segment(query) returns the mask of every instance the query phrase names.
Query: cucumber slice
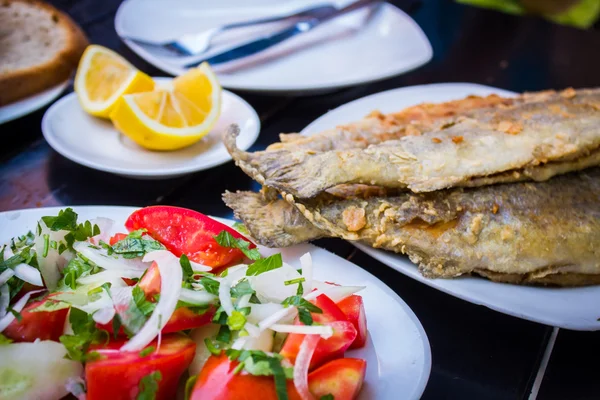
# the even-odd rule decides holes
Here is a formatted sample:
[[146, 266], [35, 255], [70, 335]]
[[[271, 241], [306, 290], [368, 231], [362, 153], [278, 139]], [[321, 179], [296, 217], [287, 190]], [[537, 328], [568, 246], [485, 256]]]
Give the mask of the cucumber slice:
[[79, 377], [83, 374], [83, 367], [81, 363], [65, 359], [66, 351], [62, 344], [51, 341], [40, 341], [32, 343], [13, 343], [5, 345], [0, 345], [0, 399], [7, 400], [26, 400], [30, 399], [35, 400], [41, 399], [50, 400], [60, 399], [68, 394], [66, 387], [68, 380]]

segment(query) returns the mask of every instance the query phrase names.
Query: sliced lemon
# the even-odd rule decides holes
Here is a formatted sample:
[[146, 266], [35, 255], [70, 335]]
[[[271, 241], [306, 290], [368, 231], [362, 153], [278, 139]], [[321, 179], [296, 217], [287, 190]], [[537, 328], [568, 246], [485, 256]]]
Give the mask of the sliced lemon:
[[120, 98], [110, 116], [116, 128], [125, 135], [141, 146], [153, 150], [173, 150], [182, 148], [197, 142], [209, 132], [219, 117], [221, 105], [221, 88], [214, 74], [206, 62], [176, 78], [166, 86], [158, 88], [155, 91], [125, 95]]
[[151, 77], [138, 70], [118, 54], [107, 48], [96, 45], [90, 45], [86, 49], [79, 63], [74, 84], [74, 88], [83, 109], [90, 114], [101, 117], [108, 117], [121, 95], [154, 90], [155, 84]]

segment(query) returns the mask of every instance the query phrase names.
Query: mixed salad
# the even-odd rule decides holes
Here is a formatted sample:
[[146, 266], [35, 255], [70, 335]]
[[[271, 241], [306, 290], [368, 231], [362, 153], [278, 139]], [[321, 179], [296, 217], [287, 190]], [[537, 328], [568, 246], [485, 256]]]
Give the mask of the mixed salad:
[[367, 337], [366, 317], [359, 286], [343, 286], [313, 279], [313, 266], [309, 252], [300, 257], [301, 270], [285, 263], [280, 253], [264, 256], [246, 236], [242, 225], [232, 228], [195, 211], [176, 207], [154, 206], [132, 212], [125, 223], [126, 233], [113, 233], [114, 221], [104, 217], [82, 222], [70, 207], [39, 220], [36, 230], [14, 238], [0, 249], [0, 399], [60, 399], [70, 394], [80, 399], [237, 399], [312, 399], [343, 400], [357, 398], [365, 378], [366, 360], [344, 357], [347, 349], [364, 347]]

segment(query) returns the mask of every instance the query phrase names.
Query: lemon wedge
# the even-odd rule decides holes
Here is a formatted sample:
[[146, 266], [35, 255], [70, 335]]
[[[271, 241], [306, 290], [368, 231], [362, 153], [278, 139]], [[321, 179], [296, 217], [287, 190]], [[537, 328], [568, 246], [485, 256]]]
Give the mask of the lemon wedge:
[[157, 88], [156, 91], [124, 95], [120, 98], [110, 116], [113, 123], [119, 131], [144, 148], [155, 150], [174, 150], [186, 147], [198, 141], [208, 133], [218, 119], [220, 114], [222, 90], [214, 74], [206, 62], [176, 78], [166, 86]]
[[96, 45], [90, 45], [86, 49], [79, 63], [74, 84], [74, 88], [83, 109], [90, 114], [100, 117], [108, 117], [121, 95], [154, 90], [155, 85], [152, 78], [138, 70], [118, 54], [104, 47]]

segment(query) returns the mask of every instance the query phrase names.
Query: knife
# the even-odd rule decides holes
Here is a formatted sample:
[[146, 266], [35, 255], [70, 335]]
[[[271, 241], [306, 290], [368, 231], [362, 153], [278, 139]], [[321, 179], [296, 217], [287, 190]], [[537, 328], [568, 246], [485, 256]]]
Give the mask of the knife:
[[203, 62], [207, 62], [212, 65], [216, 65], [246, 57], [260, 52], [295, 36], [309, 31], [329, 20], [372, 4], [378, 3], [382, 0], [358, 0], [329, 14], [324, 15], [320, 17], [302, 21], [264, 37], [226, 50], [220, 53], [209, 56], [184, 65], [184, 67], [189, 68], [195, 67]]

